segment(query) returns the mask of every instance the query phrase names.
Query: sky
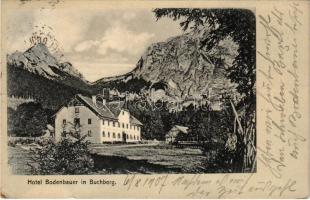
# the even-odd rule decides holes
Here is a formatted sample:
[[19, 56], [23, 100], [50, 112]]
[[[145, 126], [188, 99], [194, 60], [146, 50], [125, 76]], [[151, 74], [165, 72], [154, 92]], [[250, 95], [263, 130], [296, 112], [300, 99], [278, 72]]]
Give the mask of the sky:
[[43, 29], [49, 27], [49, 32], [58, 43], [56, 48], [53, 42], [52, 46], [61, 51], [64, 55], [61, 61], [68, 61], [83, 74], [86, 79], [92, 82], [101, 78], [111, 76], [123, 74], [132, 70], [143, 53], [150, 44], [165, 41], [171, 37], [182, 34], [179, 23], [167, 18], [163, 18], [157, 21], [151, 9], [140, 8], [138, 9], [103, 9], [105, 10], [83, 8], [67, 10], [62, 9], [39, 9], [35, 10], [23, 9], [19, 9], [17, 13], [12, 11], [8, 13], [7, 22], [7, 31], [8, 53], [25, 50], [31, 46], [29, 39], [33, 33]]

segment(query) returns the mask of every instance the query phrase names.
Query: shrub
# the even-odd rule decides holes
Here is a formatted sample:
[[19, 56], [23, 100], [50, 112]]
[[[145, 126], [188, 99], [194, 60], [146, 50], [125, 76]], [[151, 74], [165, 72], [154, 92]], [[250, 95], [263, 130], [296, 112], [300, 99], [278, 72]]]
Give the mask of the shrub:
[[89, 149], [89, 142], [85, 140], [86, 136], [82, 136], [76, 130], [75, 133], [66, 133], [67, 137], [63, 137], [61, 141], [57, 143], [50, 139], [43, 144], [42, 148], [34, 150], [33, 160], [36, 164], [31, 166], [34, 174], [87, 174], [91, 172], [93, 168], [94, 164]]

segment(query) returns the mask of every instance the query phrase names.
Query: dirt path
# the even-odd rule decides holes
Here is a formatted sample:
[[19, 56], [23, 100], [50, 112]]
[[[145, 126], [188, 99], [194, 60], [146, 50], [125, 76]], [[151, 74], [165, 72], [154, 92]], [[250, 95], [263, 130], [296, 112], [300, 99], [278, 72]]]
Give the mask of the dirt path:
[[154, 143], [152, 144], [97, 144], [91, 145], [91, 148], [98, 148], [113, 147], [113, 148], [116, 147], [126, 148], [127, 147], [144, 147], [159, 146], [159, 144]]

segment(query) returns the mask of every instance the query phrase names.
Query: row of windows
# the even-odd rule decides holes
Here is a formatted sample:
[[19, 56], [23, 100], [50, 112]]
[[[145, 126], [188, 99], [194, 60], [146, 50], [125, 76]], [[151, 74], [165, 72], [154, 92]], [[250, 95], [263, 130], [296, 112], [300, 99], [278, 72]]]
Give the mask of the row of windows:
[[[136, 129], [139, 130], [139, 127], [134, 125], [130, 125], [129, 127], [129, 124], [126, 124], [126, 129], [128, 129], [128, 128], [136, 130]], [[116, 123], [118, 127], [120, 127], [120, 123], [118, 122], [113, 122], [115, 121], [111, 122], [113, 127], [117, 126], [116, 125]], [[75, 118], [74, 120], [74, 124], [80, 124], [80, 120], [79, 118]], [[88, 118], [88, 124], [92, 124], [92, 119], [90, 118]], [[63, 124], [65, 125], [67, 123], [66, 119], [63, 119]], [[125, 128], [125, 124], [123, 122], [122, 124], [122, 128]], [[109, 127], [110, 125], [110, 121], [107, 121], [108, 125]], [[105, 120], [103, 120], [103, 125], [105, 122]]]
[[[113, 132], [112, 134], [109, 132], [108, 131], [106, 136], [106, 134], [103, 130], [102, 135], [102, 137], [111, 137], [112, 135], [112, 138], [116, 138], [116, 136], [119, 140], [120, 139], [122, 138], [122, 134], [118, 133], [117, 134]], [[130, 139], [139, 140], [139, 136], [131, 135], [126, 134], [126, 139]]]
[[[120, 127], [120, 123], [118, 122], [113, 122], [112, 123], [112, 124], [114, 128], [116, 123], [118, 124], [118, 127]], [[75, 113], [79, 113], [79, 108], [77, 107], [75, 107]], [[132, 129], [132, 126], [135, 131], [136, 127], [137, 126], [134, 126], [130, 125], [130, 129]], [[92, 123], [90, 117], [88, 120], [88, 124], [91, 124]], [[125, 128], [125, 124], [123, 122], [122, 124], [122, 128]], [[126, 126], [127, 130], [129, 127], [129, 126], [127, 123]], [[110, 121], [106, 121], [108, 122], [108, 126], [110, 125]], [[66, 124], [66, 120], [65, 119], [63, 124]], [[122, 115], [124, 115], [124, 111], [122, 111]], [[137, 130], [139, 130], [139, 127], [137, 127]], [[103, 123], [104, 125], [104, 121], [103, 119]]]
[[[128, 128], [136, 130], [136, 128], [139, 132], [139, 126], [130, 125], [130, 127], [127, 123], [126, 125], [126, 129], [128, 129]], [[80, 118], [74, 118], [74, 122], [75, 126], [76, 124], [80, 125]], [[112, 126], [115, 127], [117, 123], [118, 128], [119, 126], [120, 128], [120, 123], [118, 122], [112, 122]], [[92, 123], [92, 119], [90, 117], [88, 120], [87, 118], [87, 123], [90, 124]], [[67, 124], [67, 120], [65, 119], [64, 118], [62, 122], [64, 124], [62, 125], [66, 125]], [[123, 122], [122, 124], [122, 128], [125, 128], [125, 124]], [[108, 122], [108, 126], [110, 126], [110, 121], [106, 121]], [[104, 125], [104, 121], [103, 119], [103, 123]]]
[[[130, 139], [133, 140], [131, 139], [135, 140], [139, 140], [139, 136], [125, 134], [124, 137], [125, 135], [126, 139]], [[90, 130], [87, 131], [87, 136], [90, 137], [92, 137], [92, 131]], [[120, 139], [122, 138], [122, 135], [119, 133], [117, 133], [117, 138]], [[113, 132], [112, 134], [112, 138], [116, 138], [116, 133]], [[102, 133], [103, 138], [104, 137], [106, 137], [106, 135], [104, 131]], [[107, 137], [111, 137], [111, 135], [109, 131], [107, 134]]]
[[[139, 140], [139, 136], [131, 135], [126, 134], [125, 138], [126, 136], [126, 140], [127, 139]], [[88, 137], [92, 137], [92, 131], [90, 130], [88, 130], [87, 135]], [[122, 138], [122, 135], [119, 133], [117, 133], [117, 138], [120, 139]], [[116, 135], [113, 131], [112, 136], [112, 138], [116, 138]], [[105, 134], [104, 130], [102, 133], [103, 138], [104, 137], [106, 137]], [[111, 135], [109, 131], [107, 135], [109, 137], [111, 137]]]
[[[79, 124], [80, 126], [80, 118], [75, 118], [74, 120], [74, 124]], [[92, 120], [90, 117], [88, 120], [88, 124], [92, 124]], [[63, 119], [63, 123], [65, 126], [67, 122], [66, 119]]]
[[[138, 126], [126, 124], [112, 121], [108, 121], [108, 120], [106, 121], [108, 126], [110, 126], [112, 124], [113, 127], [121, 127], [122, 124], [122, 128], [125, 128], [126, 126], [126, 129], [130, 129], [128, 128], [132, 129], [137, 130], [135, 129], [139, 130], [139, 127]], [[105, 124], [105, 120], [103, 120], [103, 124]]]

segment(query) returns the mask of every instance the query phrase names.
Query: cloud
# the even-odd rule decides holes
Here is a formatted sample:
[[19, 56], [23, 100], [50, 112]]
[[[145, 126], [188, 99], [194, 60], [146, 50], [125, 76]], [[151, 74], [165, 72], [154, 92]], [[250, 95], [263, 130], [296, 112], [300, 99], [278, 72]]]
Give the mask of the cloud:
[[30, 36], [30, 34], [32, 30], [32, 26], [31, 21], [33, 20], [33, 16], [21, 10], [18, 14], [17, 14], [13, 12], [8, 12], [8, 15], [6, 19], [7, 20], [7, 24], [6, 29], [4, 29], [6, 32], [6, 39], [7, 49], [9, 53], [15, 52], [16, 50], [21, 51], [23, 51], [30, 47], [27, 44], [28, 40]]
[[[77, 44], [74, 48], [76, 52], [80, 52], [87, 51], [92, 48], [96, 48], [96, 52], [100, 55], [107, 55], [115, 57], [120, 57], [120, 55], [116, 55], [115, 53], [124, 53], [129, 55], [134, 56], [140, 55], [148, 44], [151, 38], [155, 36], [154, 34], [146, 32], [136, 32], [131, 30], [123, 23], [117, 22], [109, 27], [103, 34], [102, 38], [98, 40], [89, 40], [83, 41]], [[110, 53], [114, 52], [114, 54]]]
[[88, 41], [84, 41], [76, 45], [74, 49], [77, 52], [82, 52], [88, 50], [93, 47], [99, 45], [100, 43], [99, 41], [89, 40]]
[[126, 11], [125, 11], [122, 16], [124, 20], [128, 20], [128, 21], [133, 19], [136, 18], [136, 14], [134, 12]]
[[[72, 64], [83, 74], [86, 79], [92, 82], [104, 77], [114, 76], [127, 73], [131, 71], [135, 66], [135, 64], [109, 63], [105, 63], [94, 61], [90, 62], [86, 62], [82, 61], [81, 62], [77, 61], [73, 61]], [[88, 70], [91, 69], [93, 70]]]
[[128, 58], [118, 53], [110, 53], [108, 57], [104, 57], [104, 61], [107, 63], [126, 63], [130, 62]]
[[181, 34], [178, 22], [166, 18], [156, 21], [153, 14], [150, 9], [91, 9], [87, 8], [71, 9], [46, 9], [40, 10], [35, 8], [29, 9], [20, 8], [18, 12], [8, 12], [6, 34], [8, 47], [10, 53], [16, 50], [23, 51], [30, 47], [29, 39], [32, 33], [36, 31], [35, 26], [41, 27], [44, 24], [53, 28], [52, 35], [58, 41], [60, 52], [65, 54], [63, 60], [72, 62], [76, 68], [86, 75], [91, 81], [101, 77], [125, 73], [132, 69], [145, 49], [152, 43], [165, 40], [170, 37]]
[[50, 27], [53, 29], [49, 33], [59, 42], [59, 48], [66, 52], [70, 52], [75, 44], [83, 38], [86, 31], [89, 31], [85, 28], [92, 18], [92, 15], [84, 11], [82, 15], [78, 12], [68, 10], [42, 9], [33, 10], [30, 13], [29, 10], [24, 10], [20, 9], [19, 13], [11, 13], [8, 18], [8, 25], [7, 30], [8, 40], [8, 44], [10, 44], [10, 48], [12, 51], [19, 50], [25, 50], [25, 48], [30, 48], [29, 43], [25, 43], [24, 41], [28, 41], [33, 32], [37, 31], [37, 27], [41, 27], [45, 25]]
[[105, 55], [108, 51], [109, 50], [113, 50], [117, 52], [125, 52], [131, 55], [136, 55], [142, 53], [145, 47], [148, 42], [154, 35], [146, 32], [139, 32], [141, 33], [134, 32], [130, 30], [125, 26], [121, 26], [120, 24], [116, 24], [118, 25], [112, 27], [106, 31], [102, 39], [101, 38], [101, 43], [99, 46], [98, 53], [102, 55]]
[[64, 10], [57, 11], [53, 10], [39, 10], [34, 12], [34, 19], [35, 19], [33, 24], [39, 26], [46, 24], [53, 28], [53, 32], [54, 36], [58, 41], [61, 46], [65, 52], [69, 52], [76, 43], [83, 38], [84, 34], [87, 30], [85, 28], [91, 19], [91, 16], [83, 12], [83, 15], [80, 13], [72, 11]]
[[132, 60], [130, 60], [125, 56], [124, 56], [119, 53], [111, 53], [107, 56], [100, 56], [89, 53], [89, 51], [86, 52], [88, 53], [78, 53], [80, 54], [74, 53], [70, 54], [66, 56], [69, 59], [67, 60], [73, 61], [80, 62], [78, 63], [84, 62], [93, 63], [91, 62], [100, 63], [110, 63], [108, 64], [117, 63], [125, 64], [132, 63], [136, 63], [136, 61], [132, 62]]

